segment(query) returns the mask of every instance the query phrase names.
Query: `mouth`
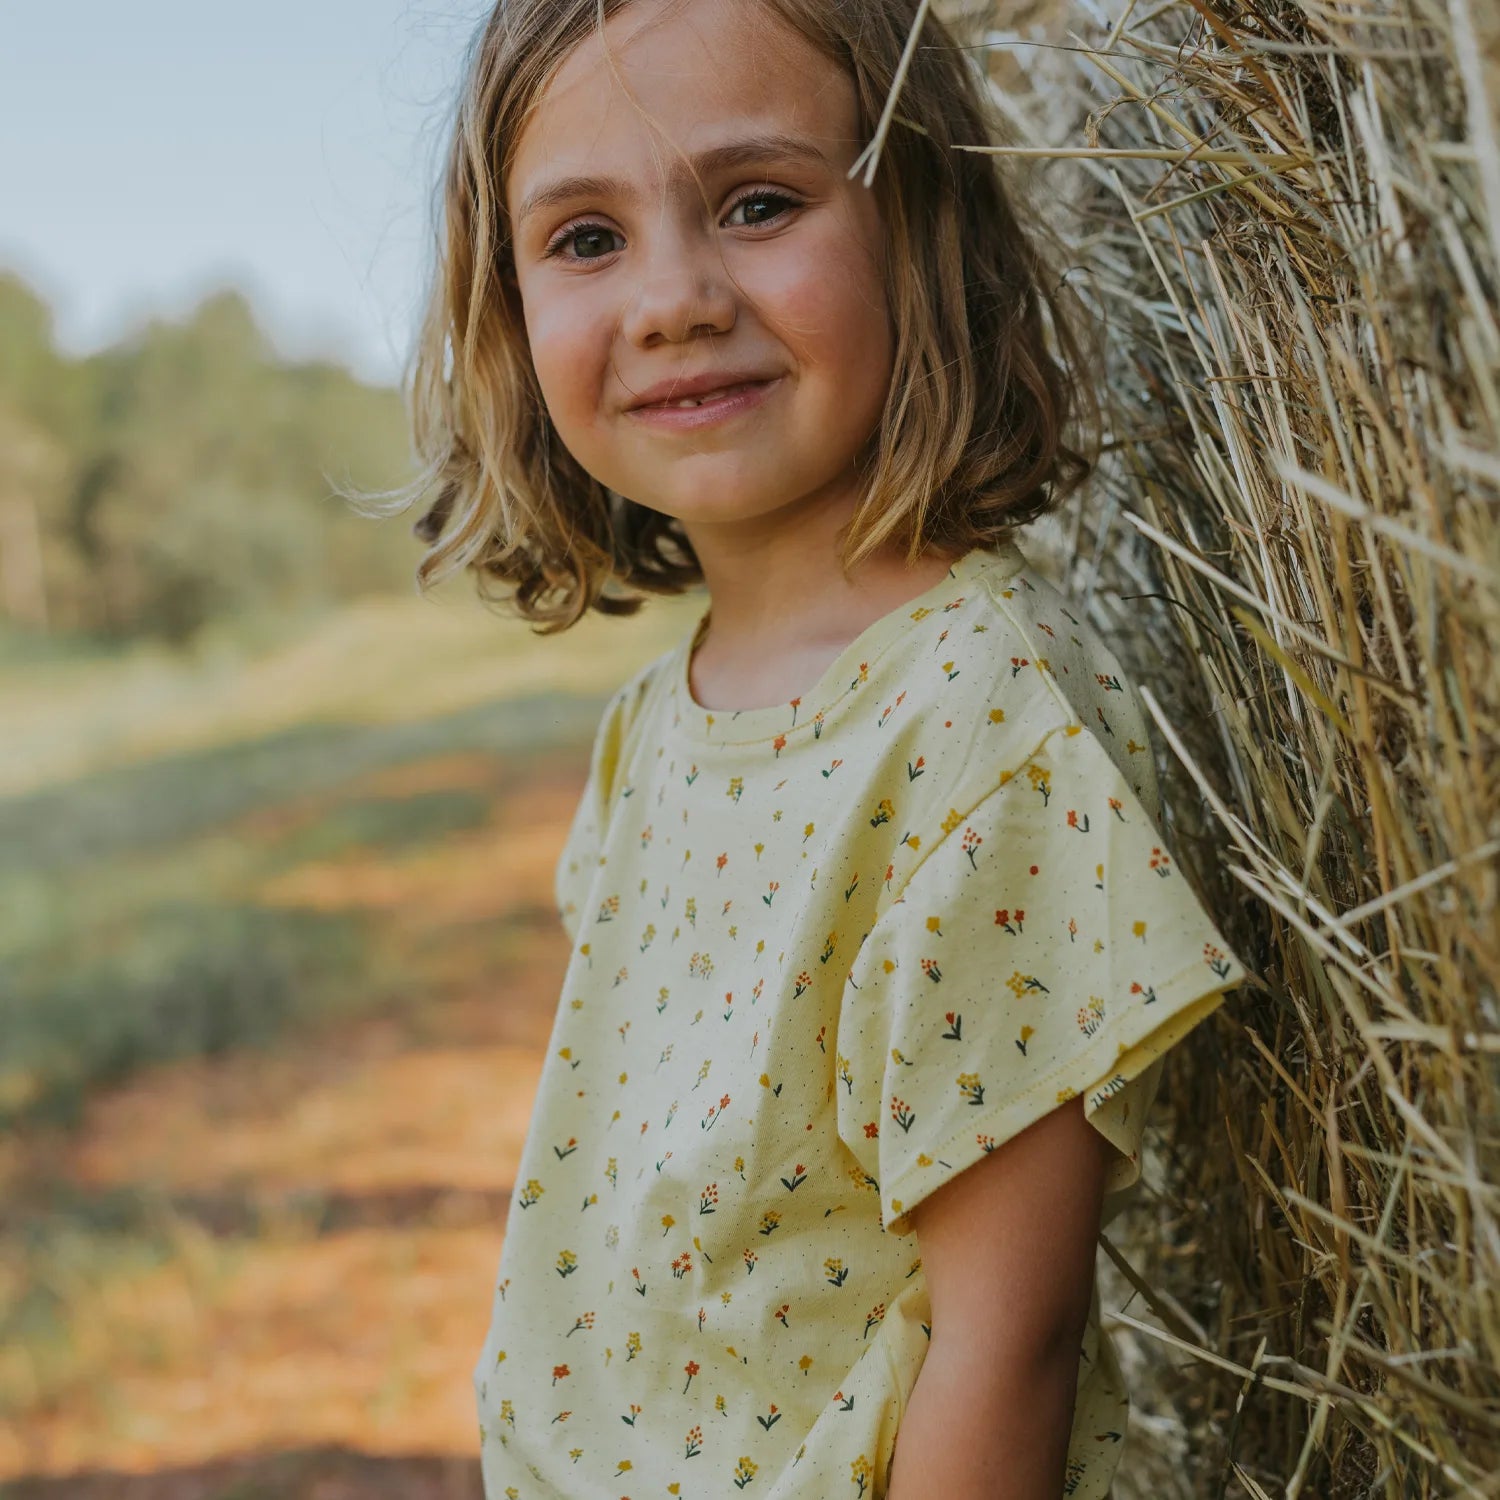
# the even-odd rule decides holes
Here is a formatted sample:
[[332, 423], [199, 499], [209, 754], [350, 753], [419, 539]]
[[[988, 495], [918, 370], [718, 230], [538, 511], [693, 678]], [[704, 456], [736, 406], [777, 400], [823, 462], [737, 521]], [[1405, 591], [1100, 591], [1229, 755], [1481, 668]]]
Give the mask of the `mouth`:
[[762, 379], [742, 379], [719, 386], [641, 403], [627, 409], [628, 416], [655, 428], [674, 431], [697, 430], [719, 422], [725, 422], [758, 408], [781, 383], [781, 376]]
[[732, 401], [750, 391], [770, 385], [774, 381], [766, 379], [744, 379], [682, 396], [675, 396], [661, 400], [641, 402], [629, 409], [636, 412], [651, 412], [698, 409]]

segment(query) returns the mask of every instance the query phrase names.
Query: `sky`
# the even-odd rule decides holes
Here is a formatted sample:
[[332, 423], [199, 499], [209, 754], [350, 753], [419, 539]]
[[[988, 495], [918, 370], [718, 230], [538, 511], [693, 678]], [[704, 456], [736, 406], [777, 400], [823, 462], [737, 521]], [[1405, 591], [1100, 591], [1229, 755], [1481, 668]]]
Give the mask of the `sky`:
[[490, 6], [487, 0], [137, 0], [0, 0], [0, 268], [17, 273], [53, 307], [57, 344], [72, 356], [94, 352], [153, 317], [180, 318], [214, 289], [235, 285], [248, 296], [274, 346], [289, 358], [334, 357], [374, 383], [395, 383], [408, 352], [428, 261], [432, 195], [464, 50]]

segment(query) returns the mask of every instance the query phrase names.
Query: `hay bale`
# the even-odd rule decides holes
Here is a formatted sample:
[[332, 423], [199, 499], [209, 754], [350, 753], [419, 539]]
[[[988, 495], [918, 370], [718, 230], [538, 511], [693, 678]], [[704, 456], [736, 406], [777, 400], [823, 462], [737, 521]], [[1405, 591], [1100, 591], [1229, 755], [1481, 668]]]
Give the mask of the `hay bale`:
[[1264, 0], [1114, 0], [1110, 15], [1078, 7], [953, 2], [1013, 132], [1009, 163], [1069, 245], [1071, 282], [1106, 329], [1107, 452], [1095, 485], [1053, 527], [1059, 567], [1145, 687], [1161, 739], [1169, 835], [1233, 946], [1258, 975], [1173, 1056], [1147, 1194], [1111, 1248], [1120, 1265], [1105, 1302], [1134, 1299], [1116, 1326], [1136, 1381], [1137, 1420], [1117, 1488], [1129, 1497], [1495, 1495], [1500, 1463], [1500, 947], [1500, 298], [1500, 8], [1467, 0]]

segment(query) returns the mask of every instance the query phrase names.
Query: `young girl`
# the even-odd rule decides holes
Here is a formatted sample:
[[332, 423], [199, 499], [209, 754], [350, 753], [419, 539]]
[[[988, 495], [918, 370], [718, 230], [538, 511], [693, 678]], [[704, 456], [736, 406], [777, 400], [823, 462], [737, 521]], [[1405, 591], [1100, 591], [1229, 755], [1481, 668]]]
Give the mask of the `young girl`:
[[[1093, 1292], [1098, 1226], [1139, 1172], [1137, 1147], [1164, 1051], [1245, 976], [1163, 848], [1146, 722], [1111, 650], [1028, 563], [1013, 539], [1088, 467], [1059, 437], [1078, 391], [1042, 336], [1050, 283], [986, 156], [953, 149], [985, 140], [986, 118], [970, 62], [918, 0], [503, 0], [478, 37], [446, 176], [444, 253], [417, 371], [418, 438], [444, 488], [427, 524], [423, 581], [463, 564], [507, 584], [525, 615], [552, 628], [638, 606], [605, 583], [671, 593], [704, 581], [711, 600], [694, 632], [615, 693], [598, 728], [587, 785], [557, 868], [556, 901], [574, 946], [506, 1226], [490, 1329], [473, 1374], [489, 1500], [698, 1497], [1099, 1500], [1119, 1460], [1128, 1404]], [[896, 83], [901, 91], [869, 186], [866, 154]]]

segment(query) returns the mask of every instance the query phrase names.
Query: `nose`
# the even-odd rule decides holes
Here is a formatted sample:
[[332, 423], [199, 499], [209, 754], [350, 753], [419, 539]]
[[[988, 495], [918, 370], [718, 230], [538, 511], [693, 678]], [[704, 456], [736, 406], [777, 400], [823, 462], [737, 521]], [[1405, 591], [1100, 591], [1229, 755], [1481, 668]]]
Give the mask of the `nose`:
[[708, 236], [681, 234], [655, 244], [642, 264], [640, 278], [630, 295], [622, 317], [621, 332], [631, 344], [645, 349], [662, 343], [685, 342], [701, 335], [727, 332], [735, 325], [736, 293], [717, 244]]

